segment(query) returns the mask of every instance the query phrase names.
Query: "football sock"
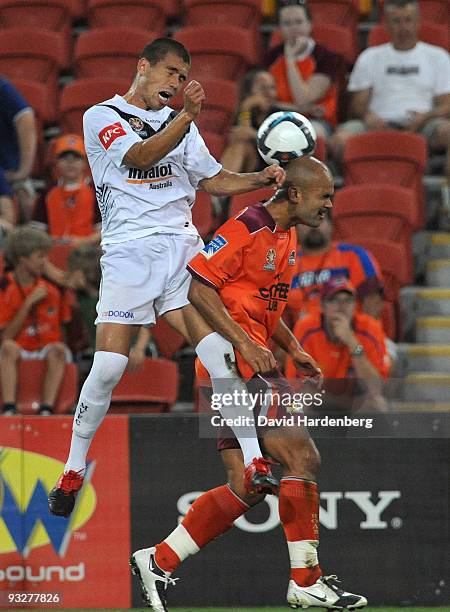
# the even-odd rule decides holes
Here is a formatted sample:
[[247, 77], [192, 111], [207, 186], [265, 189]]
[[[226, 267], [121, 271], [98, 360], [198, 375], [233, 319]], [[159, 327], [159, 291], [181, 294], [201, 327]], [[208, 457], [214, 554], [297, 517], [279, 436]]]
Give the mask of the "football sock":
[[228, 485], [224, 485], [206, 492], [197, 498], [178, 527], [162, 542], [156, 546], [155, 561], [162, 570], [170, 573], [174, 571], [180, 563], [190, 555], [194, 555], [210, 541], [229, 530], [233, 526], [233, 522], [247, 511], [249, 506], [233, 493]]
[[279, 506], [279, 515], [286, 536], [291, 566], [291, 578], [300, 586], [309, 586], [315, 583], [322, 573], [318, 560], [317, 549], [319, 542], [319, 494], [316, 482], [292, 477], [282, 478], [280, 483]]
[[109, 408], [113, 389], [119, 381], [128, 363], [128, 357], [118, 353], [102, 351], [97, 351], [94, 356], [92, 368], [82, 388], [75, 414], [73, 424], [73, 431], [70, 451], [65, 470], [83, 471], [86, 466], [86, 456], [93, 437]]
[[231, 405], [221, 405], [220, 410], [221, 417], [232, 420], [231, 428], [241, 447], [244, 457], [244, 466], [249, 465], [255, 457], [263, 457], [259, 444], [254, 419], [247, 387], [238, 374], [236, 368], [234, 350], [232, 344], [217, 333], [213, 332], [201, 340], [195, 350], [200, 360], [210, 375], [214, 394], [219, 396], [232, 398]]

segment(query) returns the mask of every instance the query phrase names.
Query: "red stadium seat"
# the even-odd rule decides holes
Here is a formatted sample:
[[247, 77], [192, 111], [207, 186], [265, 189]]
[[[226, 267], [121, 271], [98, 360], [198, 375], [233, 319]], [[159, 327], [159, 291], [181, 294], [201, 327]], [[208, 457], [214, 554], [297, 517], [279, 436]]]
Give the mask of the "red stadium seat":
[[16, 78], [11, 80], [13, 84], [29, 104], [34, 110], [41, 125], [45, 125], [55, 123], [58, 117], [57, 112], [57, 104], [56, 99], [52, 98], [51, 93], [45, 84], [33, 80]]
[[322, 161], [325, 161], [327, 156], [327, 149], [325, 140], [319, 137], [320, 138], [317, 138], [315, 149], [312, 155], [318, 159]]
[[[45, 360], [20, 360], [19, 367], [17, 405], [19, 412], [23, 414], [36, 414], [36, 410], [42, 398], [41, 392], [44, 375], [47, 364]], [[78, 375], [76, 366], [72, 363], [66, 363], [64, 376], [54, 409], [56, 413], [66, 413], [70, 412], [76, 402], [78, 393]]]
[[79, 134], [83, 134], [82, 121], [83, 113], [91, 106], [110, 98], [117, 93], [122, 95], [127, 92], [131, 81], [127, 79], [119, 78], [115, 79], [111, 78], [88, 78], [84, 79], [79, 79], [65, 86], [62, 92], [60, 100], [61, 126], [64, 132], [74, 132]]
[[[355, 40], [351, 33], [347, 28], [335, 24], [325, 23], [313, 24], [312, 37], [316, 42], [324, 46], [331, 51], [343, 57], [348, 65], [352, 65], [356, 59], [360, 48], [355, 44]], [[282, 44], [282, 39], [280, 29], [275, 29], [271, 35], [269, 43], [269, 49]]]
[[232, 26], [197, 26], [183, 28], [177, 31], [174, 36], [175, 40], [181, 42], [190, 52], [192, 59], [192, 67], [190, 76], [199, 80], [220, 78], [235, 81], [241, 78], [257, 60], [251, 33], [240, 28]]
[[114, 78], [118, 75], [131, 81], [136, 74], [138, 57], [145, 46], [152, 39], [158, 37], [155, 33], [138, 28], [120, 27], [112, 27], [98, 28], [82, 33], [77, 40], [74, 52], [74, 59], [75, 71], [78, 77], [96, 77], [101, 74], [103, 78]]
[[226, 143], [226, 139], [224, 135], [219, 134], [202, 130], [201, 134], [211, 154], [219, 161], [225, 148]]
[[365, 248], [376, 258], [380, 266], [384, 281], [385, 303], [382, 316], [383, 326], [388, 336], [395, 340], [401, 340], [402, 321], [399, 298], [399, 292], [401, 287], [411, 282], [411, 278], [403, 246], [389, 240], [369, 238], [360, 238], [357, 236], [352, 238], [352, 242]]
[[5, 28], [28, 27], [48, 30], [59, 33], [64, 38], [64, 64], [66, 68], [70, 65], [70, 58], [72, 43], [71, 27], [72, 17], [70, 0], [0, 0], [0, 29]]
[[308, 0], [308, 6], [312, 15], [312, 22], [319, 24], [334, 24], [343, 26], [356, 31], [359, 20], [359, 0]]
[[76, 20], [83, 19], [86, 17], [87, 6], [87, 0], [66, 0], [69, 6], [72, 17]]
[[261, 0], [184, 0], [185, 13], [183, 22], [185, 26], [200, 26], [205, 25], [236, 26], [252, 32], [253, 40], [256, 52], [260, 55], [264, 52], [260, 30], [262, 17], [262, 4]]
[[91, 28], [108, 27], [138, 27], [159, 35], [163, 35], [165, 31], [168, 8], [168, 4], [167, 0], [88, 0], [88, 20]]
[[193, 222], [202, 238], [206, 238], [212, 231], [216, 225], [213, 213], [213, 207], [211, 201], [211, 196], [205, 192], [197, 192], [195, 203], [193, 206], [192, 211]]
[[[439, 46], [447, 50], [450, 50], [450, 32], [447, 24], [444, 25], [430, 22], [421, 23], [418, 38], [422, 41], [430, 44]], [[368, 37], [368, 46], [375, 46], [387, 43], [390, 39], [387, 32], [382, 24], [376, 24], [370, 31]]]
[[54, 244], [49, 251], [47, 256], [50, 262], [55, 266], [63, 270], [67, 270], [68, 258], [73, 246], [69, 244]]
[[274, 193], [274, 189], [269, 187], [245, 193], [236, 195], [231, 198], [230, 206], [228, 216], [230, 218], [234, 216], [241, 210], [247, 206], [256, 204], [261, 201], [265, 201], [271, 198]]
[[152, 335], [157, 345], [159, 353], [165, 357], [170, 358], [186, 344], [186, 342], [183, 336], [172, 328], [162, 317], [157, 319], [156, 325], [151, 328]]
[[[211, 133], [226, 134], [231, 126], [235, 115], [238, 99], [238, 90], [237, 86], [234, 82], [223, 79], [210, 79], [201, 81], [206, 95], [206, 99], [202, 104], [202, 108], [201, 112], [197, 118], [196, 123], [201, 132], [206, 131]], [[179, 94], [170, 105], [179, 110], [184, 106], [182, 95]]]
[[126, 371], [112, 393], [112, 404], [119, 404], [123, 407], [127, 405], [133, 404], [135, 408], [139, 406], [156, 411], [168, 411], [177, 398], [178, 392], [178, 367], [175, 362], [164, 359], [150, 359], [146, 358], [142, 368], [135, 372]]
[[36, 81], [46, 84], [50, 91], [51, 96], [56, 97], [58, 89], [58, 78], [60, 69], [64, 66], [65, 60], [63, 36], [58, 33], [32, 27], [23, 28], [18, 27], [2, 30], [0, 38], [0, 74], [12, 80], [21, 79]]
[[401, 273], [402, 268], [398, 268], [398, 273], [401, 277], [404, 284], [413, 280], [413, 266], [411, 237], [416, 216], [416, 200], [412, 189], [386, 184], [367, 184], [343, 187], [335, 193], [333, 204], [333, 227], [337, 239], [352, 242], [369, 239], [377, 236], [401, 246], [406, 265], [407, 277]]
[[344, 153], [344, 179], [345, 185], [368, 183], [381, 183], [409, 187], [415, 191], [417, 199], [417, 214], [414, 224], [415, 229], [422, 227], [424, 222], [424, 199], [422, 179], [427, 159], [427, 147], [425, 139], [421, 135], [391, 130], [372, 132], [354, 136], [348, 141]]
[[[434, 23], [443, 25], [446, 24], [450, 26], [450, 4], [449, 0], [419, 0], [419, 6], [421, 22], [424, 23]], [[378, 13], [380, 21], [383, 19], [383, 14], [384, 0], [378, 0]]]

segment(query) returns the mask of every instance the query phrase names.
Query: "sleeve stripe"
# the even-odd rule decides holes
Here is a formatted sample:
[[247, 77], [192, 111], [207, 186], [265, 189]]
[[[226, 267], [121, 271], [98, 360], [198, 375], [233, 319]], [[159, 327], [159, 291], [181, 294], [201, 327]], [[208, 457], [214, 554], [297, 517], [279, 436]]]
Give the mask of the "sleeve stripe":
[[212, 282], [212, 281], [205, 277], [195, 270], [188, 264], [187, 267], [188, 272], [197, 280], [210, 287], [216, 290], [219, 288]]
[[366, 277], [377, 276], [376, 271], [371, 258], [368, 252], [362, 247], [357, 246], [353, 245], [343, 244], [339, 244], [337, 249], [343, 252], [351, 252], [355, 253], [358, 257], [360, 261], [364, 271]]

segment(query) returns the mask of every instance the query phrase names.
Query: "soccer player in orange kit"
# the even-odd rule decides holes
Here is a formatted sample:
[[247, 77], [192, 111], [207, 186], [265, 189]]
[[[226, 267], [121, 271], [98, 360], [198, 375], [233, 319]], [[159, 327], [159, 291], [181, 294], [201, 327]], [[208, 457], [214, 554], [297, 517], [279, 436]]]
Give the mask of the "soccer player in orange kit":
[[[276, 369], [276, 363], [268, 347], [270, 337], [283, 347], [308, 377], [321, 384], [321, 372], [314, 360], [305, 352], [281, 318], [286, 302], [294, 267], [296, 238], [294, 226], [300, 223], [316, 226], [320, 224], [331, 205], [333, 189], [332, 177], [326, 166], [314, 158], [303, 157], [290, 162], [286, 168], [286, 181], [268, 203], [250, 206], [220, 227], [212, 241], [189, 262], [188, 269], [193, 276], [188, 297], [210, 326], [233, 344], [240, 374], [248, 380], [256, 373], [239, 353], [239, 344], [250, 339], [266, 349], [268, 358], [274, 370], [266, 374], [281, 387], [289, 384]], [[283, 475], [279, 490], [279, 512], [288, 546], [291, 568], [287, 600], [292, 607], [361, 608], [368, 604], [365, 597], [347, 592], [340, 588], [334, 576], [323, 577], [316, 552], [319, 541], [319, 495], [316, 480], [319, 464], [319, 454], [305, 427], [285, 427], [261, 433], [264, 452], [282, 465]], [[206, 492], [197, 498], [183, 520], [169, 536], [155, 547], [134, 552], [130, 561], [133, 573], [139, 577], [145, 601], [157, 612], [166, 612], [166, 586], [175, 583], [171, 575], [182, 561], [231, 528], [235, 520], [264, 498], [263, 494], [248, 491], [245, 485], [243, 456], [238, 443], [229, 429], [228, 438], [220, 439], [218, 445], [228, 476], [228, 483]], [[277, 415], [288, 415], [287, 409], [281, 405], [276, 406]], [[263, 381], [267, 375], [258, 375]]]

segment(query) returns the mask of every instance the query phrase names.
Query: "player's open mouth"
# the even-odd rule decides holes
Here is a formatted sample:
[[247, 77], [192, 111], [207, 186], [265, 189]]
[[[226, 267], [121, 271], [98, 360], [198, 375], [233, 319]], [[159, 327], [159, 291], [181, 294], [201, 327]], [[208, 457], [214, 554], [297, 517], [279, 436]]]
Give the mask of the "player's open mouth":
[[160, 91], [158, 94], [159, 100], [164, 104], [166, 104], [172, 96], [169, 92], [165, 91]]
[[318, 212], [318, 215], [320, 219], [324, 219], [326, 214], [327, 213], [323, 210], [322, 210]]

